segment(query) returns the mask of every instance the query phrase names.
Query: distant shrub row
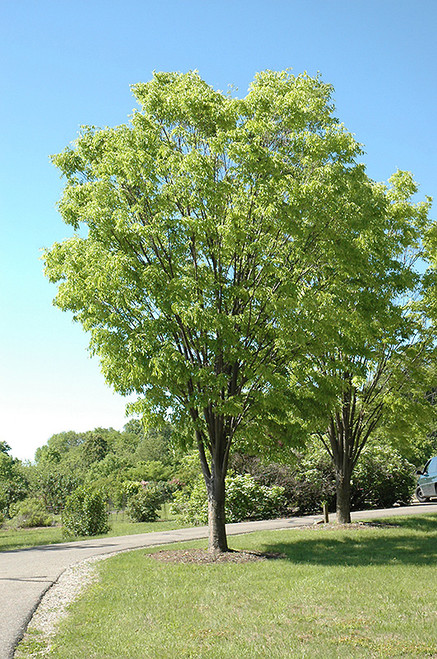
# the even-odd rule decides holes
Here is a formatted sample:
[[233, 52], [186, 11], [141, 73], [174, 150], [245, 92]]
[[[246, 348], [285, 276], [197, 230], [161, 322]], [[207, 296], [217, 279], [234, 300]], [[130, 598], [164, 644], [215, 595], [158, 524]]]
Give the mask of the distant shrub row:
[[[237, 474], [228, 476], [226, 483], [227, 498], [226, 503], [226, 515], [229, 522], [251, 519], [264, 519], [284, 515], [299, 515], [320, 513], [325, 501], [331, 511], [335, 511], [335, 474], [329, 457], [324, 449], [316, 447], [309, 453], [300, 455], [293, 466], [271, 463], [263, 463], [259, 458], [242, 455], [234, 456], [232, 465]], [[395, 504], [408, 504], [411, 500], [415, 485], [415, 468], [393, 448], [374, 445], [363, 451], [352, 478], [352, 509], [379, 508], [391, 507]], [[202, 479], [198, 478], [195, 482], [175, 494], [172, 509], [177, 516], [186, 522], [196, 524], [205, 524], [207, 519], [207, 502], [205, 488]]]
[[[315, 447], [296, 458], [292, 465], [262, 462], [259, 458], [238, 454], [234, 455], [229, 473], [226, 479], [226, 517], [228, 522], [274, 518], [281, 516], [320, 513], [323, 502], [327, 502], [330, 510], [335, 510], [335, 475], [329, 457], [323, 448]], [[191, 454], [182, 460], [179, 476], [169, 481], [143, 481], [125, 480], [119, 484], [119, 500], [124, 502], [129, 517], [135, 522], [152, 522], [158, 520], [161, 504], [170, 501], [172, 513], [184, 522], [192, 524], [207, 524], [208, 510], [205, 484], [198, 470], [197, 455]], [[415, 468], [392, 447], [373, 445], [364, 450], [352, 476], [352, 509], [383, 507], [410, 503], [415, 486]], [[108, 493], [103, 488], [88, 485], [78, 487], [66, 498], [61, 517], [65, 534], [72, 536], [90, 536], [108, 532]], [[31, 497], [11, 505], [9, 526], [16, 528], [50, 526], [53, 520], [42, 500]], [[156, 475], [162, 478], [163, 470], [155, 468]]]

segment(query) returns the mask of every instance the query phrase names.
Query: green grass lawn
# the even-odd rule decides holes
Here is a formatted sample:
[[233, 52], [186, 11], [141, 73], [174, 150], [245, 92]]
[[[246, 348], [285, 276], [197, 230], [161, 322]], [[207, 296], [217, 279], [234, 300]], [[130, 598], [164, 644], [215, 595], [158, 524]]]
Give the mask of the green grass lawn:
[[[33, 546], [64, 542], [72, 539], [63, 537], [61, 525], [49, 527], [42, 527], [34, 529], [19, 529], [17, 530], [5, 528], [0, 529], [0, 551], [18, 549]], [[107, 534], [95, 536], [92, 538], [107, 537], [111, 537], [175, 529], [187, 526], [172, 519], [162, 519], [156, 522], [148, 523], [135, 523], [130, 521], [122, 515], [113, 514], [110, 520], [111, 529]], [[85, 537], [77, 537], [73, 540], [90, 539]]]
[[[100, 580], [90, 586], [86, 594], [71, 606], [69, 616], [62, 622], [49, 656], [56, 659], [182, 659], [186, 658], [237, 659], [304, 657], [312, 658], [413, 657], [437, 657], [437, 515], [392, 519], [390, 525], [347, 528], [317, 527], [312, 529], [263, 532], [229, 538], [232, 548], [282, 553], [284, 558], [242, 564], [170, 564], [153, 560], [150, 551], [140, 550], [118, 555], [99, 564]], [[37, 656], [38, 637], [31, 634], [15, 656], [21, 658]], [[171, 546], [175, 548], [205, 546], [204, 541]]]

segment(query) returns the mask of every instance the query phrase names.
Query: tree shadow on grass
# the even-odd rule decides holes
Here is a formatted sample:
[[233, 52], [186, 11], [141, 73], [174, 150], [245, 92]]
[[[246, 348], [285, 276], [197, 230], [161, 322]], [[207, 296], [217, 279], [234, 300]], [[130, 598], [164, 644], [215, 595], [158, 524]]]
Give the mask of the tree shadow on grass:
[[317, 529], [306, 534], [304, 538], [292, 535], [288, 542], [270, 543], [263, 546], [263, 551], [283, 554], [290, 562], [303, 564], [357, 566], [392, 565], [437, 566], [437, 515], [432, 519], [414, 518], [404, 519], [398, 524], [398, 520], [391, 520], [388, 526], [387, 521], [381, 522], [381, 529], [364, 527], [360, 529], [347, 528], [331, 529]]
[[422, 532], [432, 532], [437, 533], [437, 514], [432, 513], [419, 516], [408, 516], [377, 520], [372, 520], [372, 525], [384, 527], [388, 525], [396, 527], [401, 529], [405, 529]]

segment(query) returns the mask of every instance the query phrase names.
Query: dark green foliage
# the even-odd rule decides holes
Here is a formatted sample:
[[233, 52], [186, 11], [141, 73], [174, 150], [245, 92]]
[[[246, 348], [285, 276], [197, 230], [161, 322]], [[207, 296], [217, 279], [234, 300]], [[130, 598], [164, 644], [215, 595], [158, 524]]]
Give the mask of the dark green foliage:
[[148, 481], [152, 481], [156, 482], [169, 480], [173, 474], [173, 469], [171, 466], [163, 464], [160, 460], [156, 460], [144, 462], [140, 461], [137, 465], [126, 470], [126, 474], [129, 480]]
[[140, 440], [135, 455], [135, 459], [143, 462], [158, 461], [167, 463], [171, 460], [173, 451], [172, 440], [173, 431], [170, 425], [166, 424], [163, 428], [158, 429], [150, 428], [139, 436]]
[[[287, 502], [283, 513], [300, 515], [320, 513], [323, 502], [327, 502], [330, 511], [335, 511], [335, 473], [328, 454], [321, 446], [311, 446], [305, 453], [297, 454], [293, 465], [283, 465], [275, 463], [264, 463], [257, 457], [237, 455], [232, 462], [233, 468], [241, 472], [251, 474], [258, 482], [268, 486], [279, 485], [284, 488], [284, 494]], [[405, 504], [410, 503], [414, 490], [415, 482], [414, 467], [393, 447], [381, 445], [369, 445], [363, 452], [352, 477], [351, 498], [352, 510], [392, 506], [396, 503]]]
[[132, 467], [127, 459], [119, 456], [113, 453], [108, 453], [101, 461], [95, 462], [92, 464], [86, 474], [86, 478], [88, 482], [92, 483], [99, 479], [117, 475], [124, 472]]
[[49, 438], [47, 444], [37, 449], [35, 454], [36, 470], [37, 474], [58, 473], [63, 473], [76, 478], [78, 482], [82, 482], [87, 465], [83, 462], [83, 454], [82, 445], [85, 440], [86, 433], [79, 434], [73, 431], [69, 431], [56, 434]]
[[35, 459], [38, 463], [41, 460], [56, 459], [56, 454], [58, 462], [64, 454], [81, 445], [84, 440], [84, 435], [71, 431], [66, 431], [55, 434], [50, 437], [47, 444], [37, 449], [35, 453]]
[[424, 467], [424, 465], [430, 457], [437, 455], [437, 432], [433, 431], [426, 436], [419, 436], [415, 439], [414, 443], [410, 443], [407, 447], [401, 445], [400, 450], [402, 454], [410, 462], [414, 464], [416, 468]]
[[11, 505], [27, 497], [29, 484], [25, 474], [25, 470], [20, 460], [16, 459], [9, 455], [10, 447], [4, 442], [0, 442], [0, 512], [7, 517], [10, 515], [10, 509]]
[[241, 473], [247, 473], [252, 475], [256, 481], [266, 486], [281, 486], [284, 491], [285, 503], [281, 512], [285, 515], [301, 515], [317, 513], [321, 510], [322, 502], [327, 501], [331, 510], [335, 509], [335, 479], [329, 456], [320, 450], [297, 454], [294, 454], [293, 464], [286, 465], [273, 462], [267, 463], [262, 461], [259, 457], [240, 454], [234, 456], [232, 463], [233, 468]]
[[168, 481], [174, 476], [173, 457], [170, 448], [173, 429], [168, 425], [159, 430], [149, 429], [145, 434], [140, 421], [133, 419], [127, 423], [123, 431], [101, 428], [82, 433], [66, 432], [54, 435], [48, 440], [47, 444], [36, 451], [35, 464], [29, 468], [32, 478], [32, 491], [42, 495], [48, 509], [54, 512], [60, 512], [64, 506], [66, 497], [77, 487], [83, 485], [91, 485], [103, 491], [117, 509], [123, 508], [126, 501], [123, 490], [123, 482], [127, 480], [138, 481]]
[[79, 535], [90, 536], [106, 533], [109, 529], [105, 500], [102, 494], [98, 491], [91, 488], [82, 487], [77, 489], [67, 498], [65, 507], [62, 516], [62, 521], [65, 535], [81, 536]]
[[401, 504], [408, 504], [411, 500], [416, 482], [415, 467], [400, 455], [398, 451], [390, 447], [378, 445], [373, 445], [364, 450], [352, 476], [352, 509], [361, 509], [369, 507], [381, 508], [390, 507], [396, 503]]
[[207, 498], [203, 481], [200, 476], [193, 484], [175, 492], [171, 508], [171, 512], [181, 521], [196, 525], [203, 525], [207, 523], [208, 519], [208, 509]]
[[51, 526], [53, 521], [51, 516], [47, 514], [45, 507], [42, 501], [36, 498], [27, 498], [19, 502], [11, 505], [10, 512], [12, 519], [11, 524], [16, 528], [29, 528], [47, 526]]
[[44, 500], [45, 506], [48, 510], [56, 514], [62, 511], [65, 505], [66, 498], [78, 487], [79, 482], [76, 476], [56, 471], [45, 472], [39, 474], [37, 486], [39, 492], [42, 496]]
[[175, 477], [178, 483], [183, 487], [187, 487], [191, 488], [197, 480], [199, 476], [200, 464], [199, 456], [197, 450], [193, 450], [187, 453], [181, 458], [175, 471]]
[[323, 501], [327, 503], [330, 511], [335, 510], [335, 476], [331, 461], [327, 453], [323, 449], [318, 448], [314, 449], [298, 456], [292, 470], [293, 476], [295, 481], [293, 494], [290, 502], [293, 512], [300, 515], [318, 513], [322, 510]]
[[131, 419], [125, 424], [124, 429], [125, 432], [133, 434], [140, 438], [144, 436], [143, 427], [143, 426], [140, 420], [135, 418], [136, 419]]
[[105, 457], [108, 451], [108, 441], [98, 432], [88, 433], [82, 445], [82, 455], [83, 463], [87, 466], [100, 461]]
[[11, 448], [4, 440], [0, 441], [0, 453], [3, 453], [7, 455], [10, 452]]
[[227, 480], [227, 493], [226, 510], [228, 522], [236, 522], [248, 519], [256, 520], [259, 519], [271, 519], [279, 516], [285, 506], [284, 490], [281, 486], [275, 485], [269, 487], [258, 483], [249, 474], [229, 476]]
[[136, 494], [134, 494], [128, 498], [127, 512], [130, 518], [136, 522], [153, 522], [157, 520], [159, 515], [159, 511], [162, 501], [162, 492], [156, 487], [152, 485], [143, 485]]
[[[270, 519], [280, 516], [285, 506], [284, 488], [276, 485], [269, 487], [259, 484], [250, 474], [233, 474], [226, 477], [227, 496], [225, 506], [226, 522], [236, 522], [248, 519], [254, 520], [261, 519]], [[181, 519], [189, 523], [200, 524], [206, 524], [208, 519], [208, 511], [206, 495], [203, 480], [199, 477], [192, 488], [186, 488], [175, 493], [172, 511]]]

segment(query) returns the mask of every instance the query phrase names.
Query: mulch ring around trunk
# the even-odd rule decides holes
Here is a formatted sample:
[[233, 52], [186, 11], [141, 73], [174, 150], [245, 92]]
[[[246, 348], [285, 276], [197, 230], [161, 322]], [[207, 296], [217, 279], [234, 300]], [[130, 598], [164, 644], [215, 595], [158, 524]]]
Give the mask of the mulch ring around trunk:
[[265, 553], [253, 551], [241, 551], [231, 550], [221, 553], [211, 553], [203, 549], [191, 549], [187, 550], [163, 550], [148, 554], [148, 556], [162, 562], [171, 563], [201, 564], [222, 563], [242, 563], [275, 559], [285, 558], [285, 554], [275, 553]]

